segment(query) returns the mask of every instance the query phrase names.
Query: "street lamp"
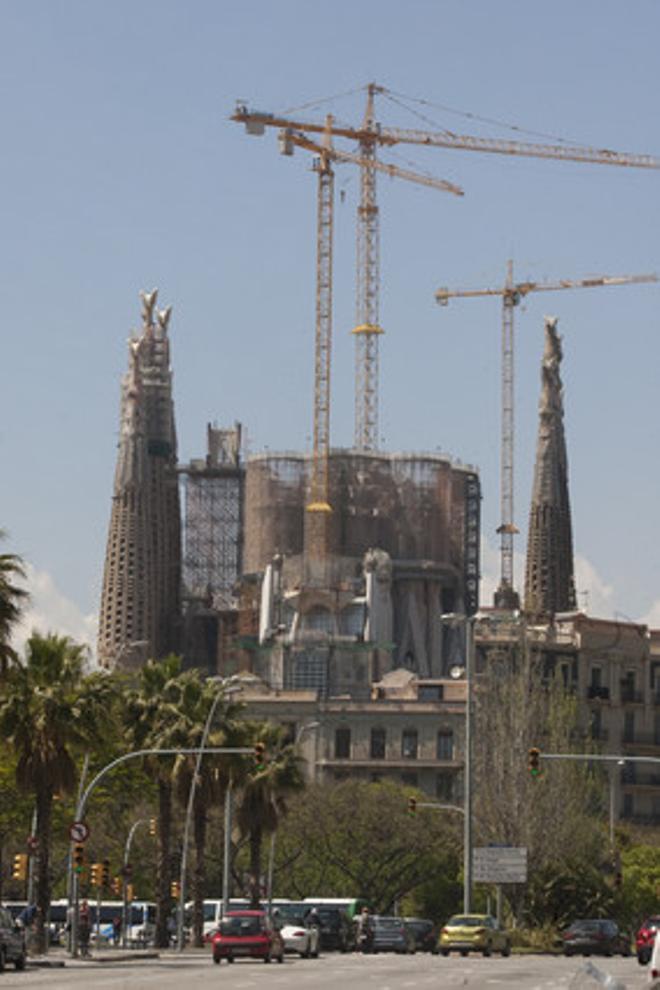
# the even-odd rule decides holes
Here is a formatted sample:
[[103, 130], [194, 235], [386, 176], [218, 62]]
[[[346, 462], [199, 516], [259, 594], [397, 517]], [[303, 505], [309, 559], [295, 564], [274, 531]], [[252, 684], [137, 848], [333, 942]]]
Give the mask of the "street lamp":
[[[194, 800], [204, 752], [217, 707], [220, 701], [241, 690], [240, 684], [236, 683], [237, 679], [236, 674], [228, 678], [209, 678], [209, 680], [219, 684], [219, 688], [214, 698], [205, 723], [189, 791], [188, 801], [183, 836], [179, 888], [179, 903], [177, 917], [177, 952], [183, 952], [184, 909], [186, 892], [185, 888], [190, 827], [192, 819]], [[227, 846], [225, 842], [225, 854]]]
[[465, 753], [464, 786], [464, 900], [463, 910], [465, 914], [469, 914], [471, 910], [472, 881], [473, 873], [472, 784], [473, 768], [472, 741], [472, 688], [474, 657], [474, 624], [476, 616], [453, 613], [445, 613], [440, 616], [442, 623], [462, 625], [465, 629], [465, 668], [453, 667], [450, 673], [453, 678], [464, 677], [466, 686], [465, 717]]
[[[276, 828], [271, 834], [267, 880], [267, 898], [269, 910], [270, 911], [272, 900], [273, 877], [276, 839]], [[311, 721], [300, 725], [297, 730], [293, 745], [297, 748], [301, 739], [305, 732], [318, 728], [320, 725], [320, 721]]]

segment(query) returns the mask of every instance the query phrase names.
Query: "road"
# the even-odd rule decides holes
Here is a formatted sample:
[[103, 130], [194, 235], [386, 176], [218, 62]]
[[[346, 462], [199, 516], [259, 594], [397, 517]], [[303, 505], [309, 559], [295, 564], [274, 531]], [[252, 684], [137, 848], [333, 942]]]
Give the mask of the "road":
[[[17, 973], [10, 967], [0, 977], [0, 990], [19, 988], [26, 990], [132, 990], [136, 988], [159, 990], [198, 990], [214, 987], [230, 990], [352, 990], [427, 990], [434, 988], [481, 990], [597, 990], [598, 984], [586, 975], [576, 976], [588, 960], [543, 956], [513, 956], [509, 958], [456, 957], [444, 958], [427, 955], [401, 956], [386, 954], [371, 956], [329, 954], [316, 961], [287, 957], [282, 965], [240, 960], [231, 966], [225, 963], [215, 966], [208, 955], [185, 953], [182, 959], [165, 952], [159, 959], [139, 962], [96, 963], [68, 962], [65, 968], [29, 968], [25, 973]], [[635, 958], [590, 960], [601, 969], [613, 975], [629, 990], [640, 990], [647, 985], [647, 969], [639, 966]]]

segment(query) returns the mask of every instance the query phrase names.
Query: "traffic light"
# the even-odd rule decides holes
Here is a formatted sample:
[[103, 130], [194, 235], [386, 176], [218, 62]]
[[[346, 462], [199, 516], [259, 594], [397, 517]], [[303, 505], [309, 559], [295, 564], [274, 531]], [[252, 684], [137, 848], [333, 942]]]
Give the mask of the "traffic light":
[[254, 748], [255, 768], [258, 772], [264, 770], [267, 762], [266, 749], [264, 742], [256, 742]]
[[408, 814], [411, 816], [415, 816], [417, 811], [417, 799], [412, 796], [408, 798]]
[[134, 898], [134, 888], [132, 883], [127, 883], [125, 888], [126, 892], [126, 902], [132, 902]]
[[14, 856], [13, 864], [12, 879], [17, 880], [25, 880], [27, 876], [28, 858], [27, 854], [21, 853]]
[[170, 885], [170, 893], [172, 898], [178, 899], [180, 895], [180, 883], [177, 881], [172, 881]]
[[541, 772], [540, 765], [540, 749], [533, 747], [528, 750], [528, 768], [531, 776], [535, 778], [539, 776]]
[[101, 885], [107, 889], [110, 885], [110, 862], [107, 858], [102, 862], [101, 877]]
[[82, 873], [84, 867], [85, 859], [84, 845], [80, 844], [74, 845], [73, 856], [73, 867], [75, 872], [79, 874]]
[[112, 881], [111, 885], [111, 889], [114, 894], [119, 896], [122, 892], [122, 882], [121, 877], [115, 876]]
[[149, 819], [149, 836], [156, 836], [157, 832], [157, 818], [153, 817]]
[[91, 865], [90, 878], [90, 882], [92, 886], [98, 888], [102, 886], [102, 872], [103, 868], [101, 863], [94, 863]]

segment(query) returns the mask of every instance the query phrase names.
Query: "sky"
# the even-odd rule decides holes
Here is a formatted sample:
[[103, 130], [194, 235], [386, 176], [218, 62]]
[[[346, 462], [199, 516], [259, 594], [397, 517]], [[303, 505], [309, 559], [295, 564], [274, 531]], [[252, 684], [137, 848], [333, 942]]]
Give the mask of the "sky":
[[[238, 99], [258, 109], [360, 122], [369, 81], [387, 88], [375, 110], [382, 125], [548, 143], [559, 141], [660, 156], [659, 4], [653, 0], [553, 0], [336, 0], [332, 5], [309, 0], [3, 0], [0, 4], [0, 231], [0, 318], [2, 345], [0, 526], [7, 534], [0, 549], [24, 557], [32, 599], [18, 639], [36, 627], [94, 642], [118, 435], [120, 378], [127, 366], [127, 338], [140, 322], [139, 290], [159, 287], [159, 305], [173, 305], [170, 333], [180, 462], [204, 455], [206, 423], [245, 425], [249, 452], [310, 448], [314, 341], [316, 182], [308, 152], [281, 157], [274, 130], [255, 138], [229, 119]], [[436, 288], [499, 287], [511, 257], [517, 279], [553, 280], [659, 271], [660, 172], [402, 145], [382, 158], [450, 181], [464, 188], [464, 198], [384, 176], [378, 183], [381, 226], [380, 444], [389, 451], [441, 451], [479, 468], [483, 491], [482, 602], [489, 604], [499, 575], [500, 299], [453, 299], [445, 309], [434, 302]], [[562, 372], [579, 604], [596, 616], [660, 624], [657, 522], [660, 481], [657, 398], [660, 284], [532, 294], [516, 311], [515, 460], [516, 582], [522, 591], [525, 543], [535, 453], [544, 314], [557, 315], [564, 346]], [[352, 446], [354, 416], [355, 220], [359, 183], [355, 165], [336, 168], [331, 443]]]

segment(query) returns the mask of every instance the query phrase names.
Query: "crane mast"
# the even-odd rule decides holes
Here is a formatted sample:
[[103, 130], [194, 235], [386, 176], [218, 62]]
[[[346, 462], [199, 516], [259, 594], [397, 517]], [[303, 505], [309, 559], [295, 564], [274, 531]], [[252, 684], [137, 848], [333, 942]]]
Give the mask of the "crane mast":
[[377, 87], [370, 83], [367, 92], [367, 102], [360, 141], [360, 156], [365, 164], [360, 173], [360, 201], [357, 212], [356, 325], [352, 331], [356, 339], [355, 368], [355, 421], [354, 444], [358, 450], [376, 450], [378, 445], [378, 380], [379, 336], [384, 332], [379, 324], [379, 211], [376, 195], [376, 139], [377, 129], [374, 114], [374, 97]]
[[555, 282], [538, 282], [530, 281], [513, 283], [513, 263], [509, 259], [504, 286], [479, 289], [451, 290], [446, 288], [437, 289], [435, 296], [437, 303], [447, 305], [450, 298], [474, 298], [499, 295], [502, 299], [501, 381], [501, 440], [500, 461], [501, 465], [500, 488], [501, 522], [496, 531], [500, 536], [501, 571], [500, 584], [495, 594], [495, 607], [514, 609], [519, 608], [519, 598], [514, 588], [513, 575], [513, 538], [519, 531], [514, 522], [514, 369], [514, 309], [526, 295], [535, 291], [555, 291], [564, 289], [587, 288], [657, 282], [659, 277], [654, 273], [648, 274], [621, 276], [596, 276], [579, 280], [562, 279]]
[[325, 154], [313, 162], [318, 178], [317, 203], [316, 317], [313, 428], [313, 448], [310, 493], [306, 519], [308, 531], [305, 541], [306, 549], [314, 560], [324, 560], [328, 550], [328, 528], [330, 512], [328, 467], [330, 439], [330, 393], [332, 314], [333, 213], [334, 193], [334, 175], [331, 163]]

